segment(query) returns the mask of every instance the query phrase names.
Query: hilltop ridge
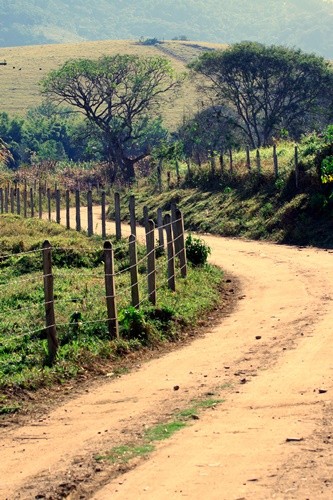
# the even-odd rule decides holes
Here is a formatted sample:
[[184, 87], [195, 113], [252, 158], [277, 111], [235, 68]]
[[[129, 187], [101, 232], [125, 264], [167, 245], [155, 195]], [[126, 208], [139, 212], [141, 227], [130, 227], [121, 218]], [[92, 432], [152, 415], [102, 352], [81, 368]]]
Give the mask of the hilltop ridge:
[[231, 3], [227, 0], [137, 0], [115, 0], [111, 3], [106, 0], [60, 0], [56, 3], [50, 0], [31, 0], [28, 4], [22, 0], [0, 0], [0, 47], [53, 43], [67, 43], [94, 40], [121, 39], [134, 39], [154, 37], [161, 39], [170, 39], [178, 37], [185, 37], [191, 40], [201, 40], [218, 43], [234, 43], [245, 39], [258, 41], [268, 44], [281, 44], [300, 48], [306, 51], [318, 53], [328, 58], [333, 58], [333, 2], [326, 0], [287, 0], [280, 2], [273, 0], [235, 0]]

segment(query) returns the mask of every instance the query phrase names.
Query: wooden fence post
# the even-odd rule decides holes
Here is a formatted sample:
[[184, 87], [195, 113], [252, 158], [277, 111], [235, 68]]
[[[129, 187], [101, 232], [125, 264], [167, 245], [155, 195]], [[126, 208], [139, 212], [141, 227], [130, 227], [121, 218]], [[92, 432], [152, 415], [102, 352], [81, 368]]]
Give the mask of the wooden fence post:
[[131, 195], [129, 201], [129, 208], [130, 220], [131, 234], [134, 234], [136, 237], [136, 223], [135, 204], [135, 199], [134, 195]]
[[171, 217], [172, 221], [175, 221], [176, 219], [176, 213], [177, 207], [175, 203], [172, 203], [170, 209], [171, 213]]
[[164, 249], [164, 241], [163, 222], [163, 217], [162, 208], [158, 208], [157, 211], [157, 217], [158, 235], [158, 241], [159, 247]]
[[251, 172], [251, 165], [250, 150], [249, 146], [246, 146], [246, 165], [249, 172]]
[[184, 230], [184, 226], [182, 212], [177, 208], [173, 217], [172, 215], [172, 223], [173, 235], [175, 247], [176, 256], [178, 257], [180, 265], [181, 275], [184, 279], [187, 275], [187, 269], [186, 254], [185, 245]]
[[157, 168], [158, 184], [158, 189], [161, 194], [162, 191], [162, 169], [163, 161], [161, 158], [158, 162]]
[[92, 201], [92, 192], [90, 189], [87, 194], [87, 222], [88, 222], [87, 226], [88, 232], [88, 236], [92, 236], [93, 234], [93, 220]]
[[175, 274], [175, 258], [174, 245], [172, 236], [171, 217], [168, 213], [164, 217], [163, 221], [166, 233], [167, 245], [168, 270], [168, 286], [172, 291], [176, 291]]
[[147, 268], [148, 290], [148, 297], [150, 302], [154, 305], [156, 305], [156, 265], [155, 244], [155, 240], [154, 235], [155, 231], [155, 225], [153, 221], [149, 220], [147, 225], [145, 229], [146, 233], [146, 240], [147, 262]]
[[105, 279], [106, 301], [107, 305], [108, 325], [108, 329], [111, 339], [119, 338], [119, 329], [118, 324], [116, 303], [115, 284], [113, 250], [111, 242], [105, 240], [104, 247], [104, 257]]
[[102, 239], [106, 239], [106, 195], [105, 191], [102, 191], [101, 198], [101, 216], [102, 234]]
[[121, 239], [121, 222], [120, 203], [120, 194], [117, 192], [115, 192], [114, 195], [115, 215], [115, 223], [116, 235], [116, 239], [119, 240]]
[[222, 150], [219, 157], [220, 169], [221, 175], [225, 174], [224, 173], [224, 154], [223, 150]]
[[65, 196], [66, 204], [66, 229], [70, 230], [70, 193], [68, 189], [67, 188]]
[[3, 189], [1, 186], [0, 191], [0, 211], [2, 215], [4, 212], [4, 204], [3, 193]]
[[76, 231], [81, 231], [81, 223], [80, 204], [80, 191], [77, 189], [75, 193], [76, 195]]
[[48, 220], [51, 221], [51, 193], [50, 188], [47, 188], [47, 200], [48, 216]]
[[57, 188], [55, 192], [56, 198], [56, 221], [59, 225], [61, 221], [61, 213], [60, 215], [61, 207], [61, 199], [60, 190], [58, 189]]
[[138, 274], [137, 250], [136, 236], [135, 235], [129, 235], [129, 257], [130, 265], [131, 287], [131, 302], [133, 307], [138, 308], [140, 303], [139, 297]]
[[145, 228], [147, 224], [149, 219], [149, 210], [147, 206], [145, 205], [143, 208], [143, 218], [144, 226]]
[[30, 202], [31, 216], [33, 219], [34, 215], [34, 192], [32, 186], [30, 189]]
[[298, 152], [298, 146], [295, 146], [294, 154], [295, 172], [295, 181], [296, 189], [300, 188], [299, 187], [299, 169]]
[[229, 165], [230, 173], [233, 174], [233, 157], [232, 150], [230, 147], [229, 152]]
[[187, 177], [190, 181], [191, 178], [192, 170], [191, 158], [189, 157], [186, 162], [187, 164]]
[[17, 214], [20, 215], [21, 215], [21, 202], [20, 193], [20, 189], [18, 186], [16, 190], [17, 204]]
[[45, 318], [48, 347], [49, 362], [52, 363], [56, 357], [58, 346], [58, 342], [56, 330], [54, 306], [53, 278], [52, 271], [52, 259], [51, 252], [52, 252], [50, 243], [46, 240], [43, 244], [43, 263], [44, 285], [45, 309]]
[[275, 178], [278, 178], [279, 173], [278, 170], [278, 160], [276, 148], [276, 146], [274, 143], [273, 148], [273, 158], [274, 170], [274, 174]]
[[177, 182], [177, 187], [179, 187], [180, 183], [180, 179], [179, 164], [178, 160], [176, 158], [175, 165], [176, 170]]
[[260, 175], [261, 172], [261, 161], [260, 152], [258, 148], [256, 151], [256, 160], [257, 170]]
[[8, 206], [9, 202], [8, 197], [8, 188], [6, 185], [5, 190], [5, 213], [8, 213]]
[[14, 193], [14, 189], [12, 186], [10, 189], [10, 199], [11, 213], [14, 214], [15, 210], [15, 206]]
[[27, 218], [27, 190], [28, 189], [24, 188], [23, 195], [23, 207], [24, 217]]
[[43, 210], [42, 205], [42, 188], [43, 187], [39, 186], [38, 195], [38, 204], [39, 214], [39, 218], [42, 219]]

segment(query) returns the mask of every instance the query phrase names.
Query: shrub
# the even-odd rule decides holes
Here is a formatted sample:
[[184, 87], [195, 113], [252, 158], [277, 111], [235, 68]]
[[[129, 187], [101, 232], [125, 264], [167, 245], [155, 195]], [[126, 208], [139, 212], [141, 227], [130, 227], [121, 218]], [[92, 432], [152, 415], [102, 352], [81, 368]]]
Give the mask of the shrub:
[[151, 331], [150, 325], [145, 321], [144, 314], [143, 312], [131, 306], [121, 310], [119, 314], [119, 318], [120, 332], [122, 338], [128, 341], [131, 340], [136, 339], [140, 341], [143, 346], [149, 344], [149, 340]]
[[189, 234], [186, 239], [185, 246], [186, 244], [186, 253], [188, 261], [192, 263], [195, 266], [204, 265], [207, 261], [209, 255], [210, 255], [211, 251], [210, 247], [206, 245], [206, 244], [202, 239], [198, 238], [193, 238], [191, 234]]

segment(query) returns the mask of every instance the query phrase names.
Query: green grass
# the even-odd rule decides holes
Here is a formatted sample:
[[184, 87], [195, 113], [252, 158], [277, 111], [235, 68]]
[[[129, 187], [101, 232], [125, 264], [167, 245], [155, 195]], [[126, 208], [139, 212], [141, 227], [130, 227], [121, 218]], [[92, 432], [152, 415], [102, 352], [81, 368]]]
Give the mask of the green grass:
[[[145, 265], [141, 265], [139, 276], [140, 297], [143, 301], [139, 312], [130, 307], [130, 279], [127, 271], [117, 275], [116, 284], [121, 339], [110, 342], [107, 328], [104, 283], [104, 264], [102, 260], [102, 241], [99, 237], [89, 238], [82, 234], [66, 230], [59, 225], [7, 214], [0, 217], [1, 236], [0, 243], [0, 297], [0, 388], [20, 387], [34, 389], [54, 383], [63, 383], [68, 379], [95, 368], [96, 364], [112, 362], [142, 348], [152, 348], [165, 342], [174, 341], [181, 337], [184, 328], [195, 324], [202, 315], [219, 301], [219, 289], [223, 272], [209, 265], [197, 269], [189, 267], [187, 280], [181, 279], [178, 269], [177, 292], [172, 292], [167, 288], [166, 259], [164, 253], [157, 259], [157, 307], [151, 306], [147, 299]], [[41, 245], [47, 237], [53, 246], [53, 262], [55, 309], [58, 336], [60, 344], [56, 362], [52, 367], [47, 365], [47, 343], [44, 326], [44, 291], [43, 286]], [[128, 250], [126, 241], [114, 242], [116, 262], [116, 271], [128, 267]], [[138, 254], [141, 259], [145, 253], [144, 247], [139, 246]]]
[[134, 458], [139, 457], [145, 457], [154, 450], [154, 446], [149, 444], [145, 444], [140, 446], [135, 446], [125, 445], [112, 448], [106, 455], [99, 455], [95, 457], [96, 461], [100, 461], [105, 460], [109, 461], [111, 463], [118, 463], [125, 464]]
[[116, 446], [106, 453], [97, 455], [95, 458], [96, 461], [107, 461], [113, 464], [118, 463], [127, 463], [137, 457], [145, 457], [155, 450], [155, 447], [152, 443], [170, 438], [174, 434], [187, 426], [194, 416], [198, 416], [199, 413], [210, 408], [214, 408], [224, 401], [221, 399], [202, 398], [193, 402], [192, 406], [175, 413], [173, 419], [168, 422], [160, 423], [147, 429], [144, 433], [140, 441], [140, 445], [131, 443], [123, 445]]
[[170, 438], [173, 434], [186, 426], [186, 423], [182, 421], [173, 421], [168, 423], [158, 425], [147, 430], [145, 434], [146, 439], [150, 442], [159, 441]]
[[197, 416], [200, 410], [203, 409], [214, 408], [218, 405], [222, 403], [224, 401], [221, 399], [215, 399], [210, 398], [202, 400], [194, 401], [192, 406], [181, 411], [176, 414], [176, 417], [186, 419], [192, 418], [193, 416]]
[[20, 410], [21, 406], [17, 404], [15, 406], [15, 404], [13, 405], [5, 405], [0, 407], [0, 415], [12, 414], [17, 412]]

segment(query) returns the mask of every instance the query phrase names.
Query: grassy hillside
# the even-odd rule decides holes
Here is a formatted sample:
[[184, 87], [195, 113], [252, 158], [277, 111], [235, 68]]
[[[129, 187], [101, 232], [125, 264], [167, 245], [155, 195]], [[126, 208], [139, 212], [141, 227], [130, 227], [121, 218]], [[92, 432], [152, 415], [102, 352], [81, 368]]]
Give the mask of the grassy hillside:
[[332, 2], [323, 0], [288, 0], [281, 2], [274, 0], [193, 0], [116, 0], [59, 0], [55, 3], [51, 0], [1, 0], [0, 5], [0, 17], [1, 23], [0, 46], [8, 46], [47, 43], [62, 43], [86, 40], [111, 39], [137, 39], [141, 37], [157, 37], [161, 39], [169, 39], [185, 34], [190, 40], [204, 40], [212, 42], [226, 42], [231, 43], [243, 40], [255, 40], [265, 43], [285, 44], [291, 46], [297, 46], [307, 51], [315, 51], [327, 57], [332, 57], [333, 38], [332, 23]]
[[[178, 189], [174, 166], [165, 166], [164, 176], [167, 170], [171, 171], [170, 189], [167, 188], [166, 176], [163, 181], [163, 193], [158, 193], [157, 180], [153, 175], [146, 179], [145, 185], [123, 194], [122, 199], [123, 208], [122, 213], [127, 214], [128, 200], [129, 194], [135, 194], [137, 205], [137, 213], [143, 223], [143, 206], [148, 206], [150, 217], [155, 218], [158, 206], [169, 211], [171, 203], [176, 203], [183, 211], [186, 230], [212, 233], [224, 236], [268, 240], [286, 244], [307, 245], [329, 248], [333, 248], [333, 202], [329, 195], [332, 189], [329, 184], [324, 188], [320, 181], [312, 160], [306, 162], [302, 157], [302, 146], [299, 152], [301, 169], [298, 189], [295, 184], [294, 159], [294, 144], [286, 142], [278, 145], [279, 177], [275, 179], [273, 167], [272, 148], [261, 149], [261, 173], [256, 172], [255, 153], [251, 151], [252, 169], [250, 174], [247, 169], [244, 151], [234, 154], [233, 174], [230, 173], [227, 158], [222, 174], [218, 164], [213, 172], [210, 165], [192, 166], [189, 180], [186, 163], [181, 165], [181, 183]], [[109, 216], [113, 217], [112, 207]]]
[[[0, 60], [6, 60], [7, 66], [0, 66], [0, 112], [7, 112], [11, 114], [22, 115], [30, 108], [40, 104], [41, 100], [38, 83], [50, 70], [58, 67], [71, 58], [97, 58], [103, 55], [124, 54], [137, 54], [145, 56], [163, 55], [171, 59], [176, 71], [181, 72], [185, 71], [186, 63], [199, 55], [201, 51], [223, 46], [215, 44], [183, 42], [179, 41], [166, 42], [160, 45], [150, 46], [143, 45], [133, 41], [112, 41], [88, 42], [74, 44], [30, 46], [26, 47], [0, 48]], [[175, 101], [172, 108], [163, 110], [167, 125], [174, 128], [181, 122], [184, 112], [196, 111], [196, 92], [193, 85], [187, 83], [183, 91]]]

